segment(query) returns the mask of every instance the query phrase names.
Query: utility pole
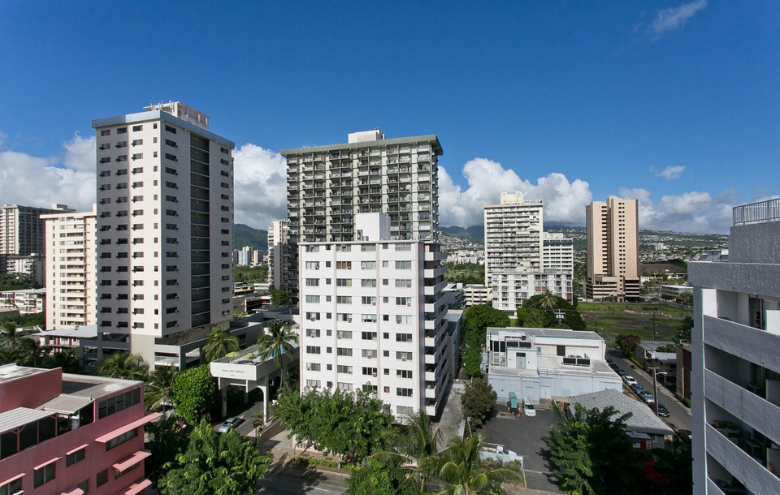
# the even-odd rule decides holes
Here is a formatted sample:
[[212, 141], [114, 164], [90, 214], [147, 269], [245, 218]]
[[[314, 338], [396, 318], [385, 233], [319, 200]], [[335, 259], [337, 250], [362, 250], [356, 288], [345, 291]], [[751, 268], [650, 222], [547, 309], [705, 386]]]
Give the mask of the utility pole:
[[653, 367], [655, 368], [649, 368], [652, 370], [653, 376], [654, 398], [654, 407], [655, 415], [658, 416], [658, 405], [657, 382], [657, 372], [658, 368]]
[[657, 340], [656, 339], [656, 319], [655, 321], [657, 308], [653, 308], [652, 319], [652, 321], [653, 341]]

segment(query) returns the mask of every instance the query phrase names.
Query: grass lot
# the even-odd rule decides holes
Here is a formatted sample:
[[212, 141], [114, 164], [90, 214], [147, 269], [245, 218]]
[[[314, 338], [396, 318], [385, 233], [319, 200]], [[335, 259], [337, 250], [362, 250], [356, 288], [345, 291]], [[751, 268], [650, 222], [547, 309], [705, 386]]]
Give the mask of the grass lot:
[[[656, 340], [670, 340], [682, 330], [682, 320], [683, 314], [690, 316], [691, 312], [675, 306], [664, 305], [621, 303], [580, 303], [577, 308], [586, 320], [589, 330], [597, 331], [609, 344], [618, 334], [638, 334], [643, 341], [653, 340], [653, 326], [652, 311], [647, 308], [658, 307], [655, 318]], [[590, 319], [597, 316], [597, 320]]]

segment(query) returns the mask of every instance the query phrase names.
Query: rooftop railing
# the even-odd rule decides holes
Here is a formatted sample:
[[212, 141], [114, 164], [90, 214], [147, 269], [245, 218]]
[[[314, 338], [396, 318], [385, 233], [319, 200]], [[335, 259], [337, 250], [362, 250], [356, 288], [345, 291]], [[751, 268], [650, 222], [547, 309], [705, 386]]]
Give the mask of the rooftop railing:
[[733, 208], [733, 225], [740, 225], [776, 221], [780, 221], [780, 198], [776, 198], [765, 201], [739, 206]]

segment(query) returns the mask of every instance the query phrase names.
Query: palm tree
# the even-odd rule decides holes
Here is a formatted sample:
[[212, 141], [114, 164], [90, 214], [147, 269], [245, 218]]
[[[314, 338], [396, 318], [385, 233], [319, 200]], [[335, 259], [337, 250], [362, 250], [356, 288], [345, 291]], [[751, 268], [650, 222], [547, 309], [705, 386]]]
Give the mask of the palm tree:
[[235, 336], [231, 336], [228, 330], [220, 327], [216, 327], [210, 332], [203, 350], [206, 362], [209, 362], [224, 357], [229, 353], [238, 351], [240, 349], [238, 340]]
[[76, 354], [74, 349], [70, 349], [66, 350], [63, 350], [59, 352], [51, 352], [44, 360], [43, 367], [52, 369], [55, 368], [62, 368], [63, 372], [68, 373], [78, 373], [80, 370], [80, 361]]
[[441, 490], [434, 492], [438, 495], [492, 495], [500, 493], [500, 487], [503, 482], [520, 479], [519, 473], [511, 469], [504, 468], [488, 469], [482, 469], [480, 464], [479, 451], [485, 437], [480, 434], [471, 436], [465, 440], [458, 437], [451, 438], [446, 447], [441, 453], [442, 458], [439, 464], [437, 477], [442, 486]]
[[130, 354], [129, 352], [119, 352], [111, 355], [103, 360], [99, 365], [98, 371], [103, 376], [115, 378], [135, 380], [144, 380], [149, 372], [143, 360], [140, 356]]
[[15, 351], [19, 338], [16, 331], [17, 325], [16, 321], [12, 320], [3, 321], [2, 327], [0, 330], [0, 347], [5, 348], [13, 352]]
[[149, 375], [149, 380], [145, 385], [144, 398], [145, 396], [145, 406], [147, 410], [153, 410], [162, 405], [164, 411], [166, 406], [170, 401], [173, 391], [174, 381], [178, 373], [177, 367], [172, 366], [158, 366]]
[[282, 357], [284, 353], [292, 356], [298, 342], [298, 335], [291, 328], [290, 324], [283, 324], [278, 321], [274, 320], [269, 322], [265, 333], [260, 336], [257, 342], [259, 355], [264, 361], [272, 357], [275, 363], [281, 368], [281, 387], [284, 387], [284, 368], [282, 365]]
[[[434, 432], [427, 414], [422, 410], [418, 410], [417, 414], [405, 416], [399, 428], [388, 431], [387, 436], [388, 442], [395, 450], [378, 452], [371, 457], [381, 462], [398, 465], [405, 475], [404, 485], [415, 485], [417, 493], [426, 493], [428, 482], [436, 476], [439, 453], [439, 449], [443, 442], [443, 438], [440, 429]], [[399, 491], [405, 487], [401, 486]]]
[[540, 309], [551, 312], [556, 308], [557, 303], [557, 299], [555, 295], [547, 288], [542, 295], [539, 301], [539, 305]]
[[38, 341], [31, 338], [25, 337], [18, 340], [14, 353], [16, 357], [18, 364], [22, 366], [27, 366], [38, 367], [42, 365], [44, 360], [47, 356], [47, 351], [39, 345]]

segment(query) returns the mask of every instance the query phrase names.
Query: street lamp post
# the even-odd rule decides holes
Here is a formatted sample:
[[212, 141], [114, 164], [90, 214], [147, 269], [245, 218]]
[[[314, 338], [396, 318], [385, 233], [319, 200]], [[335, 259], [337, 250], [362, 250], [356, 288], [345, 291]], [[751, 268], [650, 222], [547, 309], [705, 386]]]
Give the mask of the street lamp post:
[[659, 372], [659, 367], [653, 367], [648, 369], [652, 370], [653, 376], [654, 398], [654, 410], [657, 417], [658, 415], [658, 402], [659, 404], [657, 389], [657, 374], [666, 375], [668, 372]]
[[472, 417], [467, 417], [466, 419], [469, 430], [470, 436], [474, 435], [473, 434], [471, 430], [470, 424], [471, 418]]

